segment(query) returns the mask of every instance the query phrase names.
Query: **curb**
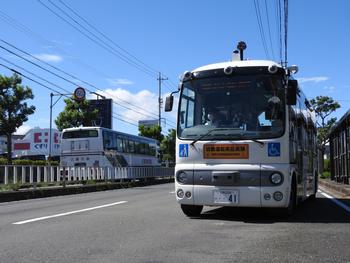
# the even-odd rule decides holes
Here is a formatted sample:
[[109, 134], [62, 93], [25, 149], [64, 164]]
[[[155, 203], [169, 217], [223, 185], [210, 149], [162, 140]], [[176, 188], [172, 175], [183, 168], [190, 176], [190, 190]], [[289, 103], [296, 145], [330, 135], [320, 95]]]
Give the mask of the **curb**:
[[15, 191], [3, 192], [0, 193], [0, 203], [5, 202], [17, 201], [31, 199], [50, 197], [56, 196], [69, 195], [101, 191], [111, 190], [144, 186], [162, 184], [169, 183], [174, 181], [173, 177], [172, 179], [160, 179], [149, 181], [126, 182], [104, 183], [93, 185], [85, 185], [73, 186], [57, 188], [58, 187], [50, 188], [42, 188], [26, 190]]
[[327, 188], [337, 192], [344, 195], [350, 196], [350, 185], [341, 184], [333, 181], [323, 179], [319, 179], [319, 185], [325, 188]]

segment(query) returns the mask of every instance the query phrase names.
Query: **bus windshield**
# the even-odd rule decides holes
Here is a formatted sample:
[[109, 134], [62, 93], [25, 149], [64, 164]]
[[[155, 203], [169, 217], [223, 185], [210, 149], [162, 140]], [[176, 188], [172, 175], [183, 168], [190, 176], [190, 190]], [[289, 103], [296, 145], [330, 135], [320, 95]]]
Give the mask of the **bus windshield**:
[[62, 138], [65, 139], [85, 138], [98, 137], [98, 131], [94, 129], [90, 130], [79, 130], [67, 131], [63, 133]]
[[261, 75], [250, 75], [246, 76], [223, 76], [191, 80], [184, 83], [179, 106], [178, 136], [182, 139], [201, 140], [230, 140], [275, 138], [283, 135], [285, 123], [285, 99], [282, 78], [281, 76]]

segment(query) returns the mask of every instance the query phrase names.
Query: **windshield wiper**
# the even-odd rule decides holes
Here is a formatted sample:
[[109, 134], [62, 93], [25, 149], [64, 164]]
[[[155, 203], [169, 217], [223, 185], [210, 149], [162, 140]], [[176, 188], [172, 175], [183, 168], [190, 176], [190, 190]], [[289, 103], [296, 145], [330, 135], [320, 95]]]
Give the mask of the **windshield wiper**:
[[232, 130], [232, 128], [214, 128], [210, 130], [206, 133], [200, 136], [192, 142], [189, 144], [192, 146], [194, 146], [195, 143], [203, 138], [207, 136], [214, 131], [221, 131], [228, 130]]
[[[196, 139], [194, 139], [194, 141], [190, 143], [191, 146], [195, 146], [193, 145], [198, 141], [202, 139], [210, 134], [215, 131], [219, 131], [232, 130], [236, 128], [214, 128], [210, 130], [206, 133], [200, 136]], [[262, 146], [266, 145], [265, 144], [265, 143], [256, 139], [240, 138], [238, 139], [246, 140], [250, 140], [259, 144]]]
[[248, 139], [259, 144], [262, 146], [266, 145], [265, 144], [265, 143], [256, 139]]

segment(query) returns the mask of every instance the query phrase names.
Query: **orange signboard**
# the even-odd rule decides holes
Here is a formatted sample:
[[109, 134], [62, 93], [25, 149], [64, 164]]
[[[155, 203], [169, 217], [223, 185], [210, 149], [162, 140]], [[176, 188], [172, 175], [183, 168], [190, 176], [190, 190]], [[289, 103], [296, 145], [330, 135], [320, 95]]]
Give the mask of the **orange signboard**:
[[204, 159], [248, 159], [249, 157], [249, 145], [247, 144], [205, 144], [204, 147], [203, 151]]

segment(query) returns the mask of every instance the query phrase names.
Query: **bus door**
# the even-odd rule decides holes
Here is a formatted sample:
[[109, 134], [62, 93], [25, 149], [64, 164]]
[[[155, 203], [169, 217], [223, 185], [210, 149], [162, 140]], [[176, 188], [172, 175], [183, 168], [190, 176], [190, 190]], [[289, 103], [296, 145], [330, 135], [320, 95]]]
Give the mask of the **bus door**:
[[306, 176], [305, 165], [305, 161], [307, 165], [307, 155], [305, 156], [306, 151], [305, 146], [305, 142], [307, 138], [305, 140], [306, 133], [304, 123], [302, 119], [303, 118], [299, 118], [297, 122], [298, 123], [297, 130], [298, 135], [297, 148], [297, 166], [298, 170], [297, 181], [298, 185], [297, 188], [298, 196], [305, 196], [306, 192], [306, 181], [307, 181], [305, 177]]

